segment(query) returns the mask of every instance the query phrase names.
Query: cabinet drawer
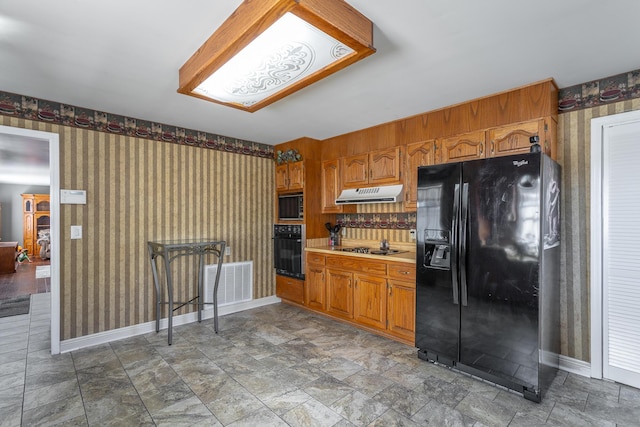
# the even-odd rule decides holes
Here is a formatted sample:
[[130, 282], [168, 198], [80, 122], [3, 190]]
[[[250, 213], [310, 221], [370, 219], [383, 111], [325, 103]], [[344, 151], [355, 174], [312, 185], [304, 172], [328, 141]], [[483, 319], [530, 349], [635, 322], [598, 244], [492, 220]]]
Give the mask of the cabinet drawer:
[[362, 272], [370, 274], [386, 275], [386, 264], [380, 262], [368, 261], [360, 257], [342, 256], [338, 256], [334, 257], [326, 257], [326, 266], [336, 268], [357, 272]]
[[410, 264], [390, 263], [388, 266], [388, 274], [390, 278], [396, 278], [402, 280], [410, 281], [415, 283], [416, 271], [415, 266]]
[[317, 253], [312, 252], [308, 252], [307, 251], [306, 256], [307, 263], [311, 264], [320, 265], [325, 265], [325, 256]]
[[304, 300], [304, 282], [300, 280], [295, 279], [283, 276], [276, 275], [276, 296], [296, 303], [303, 304]]

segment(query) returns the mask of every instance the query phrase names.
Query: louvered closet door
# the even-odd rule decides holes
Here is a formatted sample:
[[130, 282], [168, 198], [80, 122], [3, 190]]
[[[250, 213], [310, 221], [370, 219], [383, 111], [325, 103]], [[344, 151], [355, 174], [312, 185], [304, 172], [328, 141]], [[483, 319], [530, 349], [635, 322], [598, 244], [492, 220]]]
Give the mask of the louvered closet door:
[[640, 388], [640, 121], [604, 127], [603, 133], [603, 254], [603, 377]]

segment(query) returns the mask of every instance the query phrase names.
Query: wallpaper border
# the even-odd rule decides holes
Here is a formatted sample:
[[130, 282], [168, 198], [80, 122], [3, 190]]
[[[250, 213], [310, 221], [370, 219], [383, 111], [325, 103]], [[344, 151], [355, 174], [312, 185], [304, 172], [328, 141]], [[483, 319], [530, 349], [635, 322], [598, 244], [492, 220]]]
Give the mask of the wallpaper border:
[[204, 148], [264, 158], [274, 158], [273, 146], [266, 144], [239, 139], [145, 120], [128, 117], [37, 98], [8, 92], [0, 91], [0, 114], [14, 117], [119, 135], [129, 136], [177, 144]]
[[363, 213], [337, 214], [337, 223], [346, 228], [384, 229], [390, 229], [407, 230], [416, 228], [416, 219], [417, 213], [413, 212], [398, 212], [394, 213]]
[[640, 69], [612, 76], [564, 88], [559, 90], [558, 99], [558, 109], [559, 113], [585, 109], [613, 103], [629, 99], [640, 98]]

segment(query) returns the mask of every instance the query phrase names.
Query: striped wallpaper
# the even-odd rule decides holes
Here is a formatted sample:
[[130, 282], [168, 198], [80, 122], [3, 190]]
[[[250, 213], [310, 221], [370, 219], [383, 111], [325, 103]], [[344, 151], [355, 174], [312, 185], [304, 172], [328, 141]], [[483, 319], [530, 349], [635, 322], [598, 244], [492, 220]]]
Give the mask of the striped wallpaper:
[[590, 361], [590, 320], [589, 279], [590, 199], [590, 127], [592, 118], [606, 116], [634, 110], [640, 110], [640, 99], [636, 98], [586, 109], [558, 114], [558, 161], [563, 167], [562, 187], [563, 207], [562, 246], [561, 318], [562, 326], [561, 334], [562, 346], [562, 354], [579, 360]]
[[[226, 240], [232, 252], [224, 262], [254, 260], [254, 299], [274, 295], [275, 283], [271, 250], [271, 225], [274, 221], [273, 199], [274, 187], [274, 163], [271, 159], [187, 146], [9, 117], [0, 115], [0, 123], [4, 125], [56, 133], [60, 134], [60, 187], [68, 189], [83, 189], [87, 191], [87, 205], [61, 205], [61, 339], [64, 340], [150, 321], [155, 319], [155, 296], [146, 246], [147, 240], [194, 238], [202, 237]], [[175, 264], [175, 278], [186, 285], [174, 298], [183, 301], [193, 296], [188, 288], [194, 281], [186, 259]], [[83, 239], [70, 241], [68, 230], [71, 225], [83, 225]], [[178, 315], [193, 307], [185, 307]]]

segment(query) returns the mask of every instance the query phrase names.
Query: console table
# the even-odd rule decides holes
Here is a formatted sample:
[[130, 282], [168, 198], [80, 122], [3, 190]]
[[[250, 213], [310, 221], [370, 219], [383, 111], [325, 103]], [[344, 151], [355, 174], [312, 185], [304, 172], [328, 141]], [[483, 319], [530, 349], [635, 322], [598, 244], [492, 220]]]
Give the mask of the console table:
[[[148, 249], [156, 293], [156, 332], [160, 331], [161, 304], [168, 304], [168, 344], [172, 345], [173, 312], [188, 304], [197, 304], [198, 322], [202, 321], [202, 308], [204, 304], [214, 304], [214, 327], [216, 334], [218, 330], [218, 318], [217, 293], [219, 278], [226, 246], [226, 242], [222, 241], [206, 239], [191, 239], [189, 240], [165, 240], [148, 242]], [[179, 257], [192, 256], [196, 257], [198, 295], [188, 301], [173, 301], [173, 281], [171, 271], [171, 262]], [[217, 256], [217, 268], [213, 294], [213, 302], [205, 302], [203, 293], [204, 257], [207, 253]], [[162, 301], [162, 291], [158, 273], [158, 262], [162, 257], [165, 271], [165, 280], [167, 291], [167, 301]], [[174, 304], [179, 304], [175, 308]]]

